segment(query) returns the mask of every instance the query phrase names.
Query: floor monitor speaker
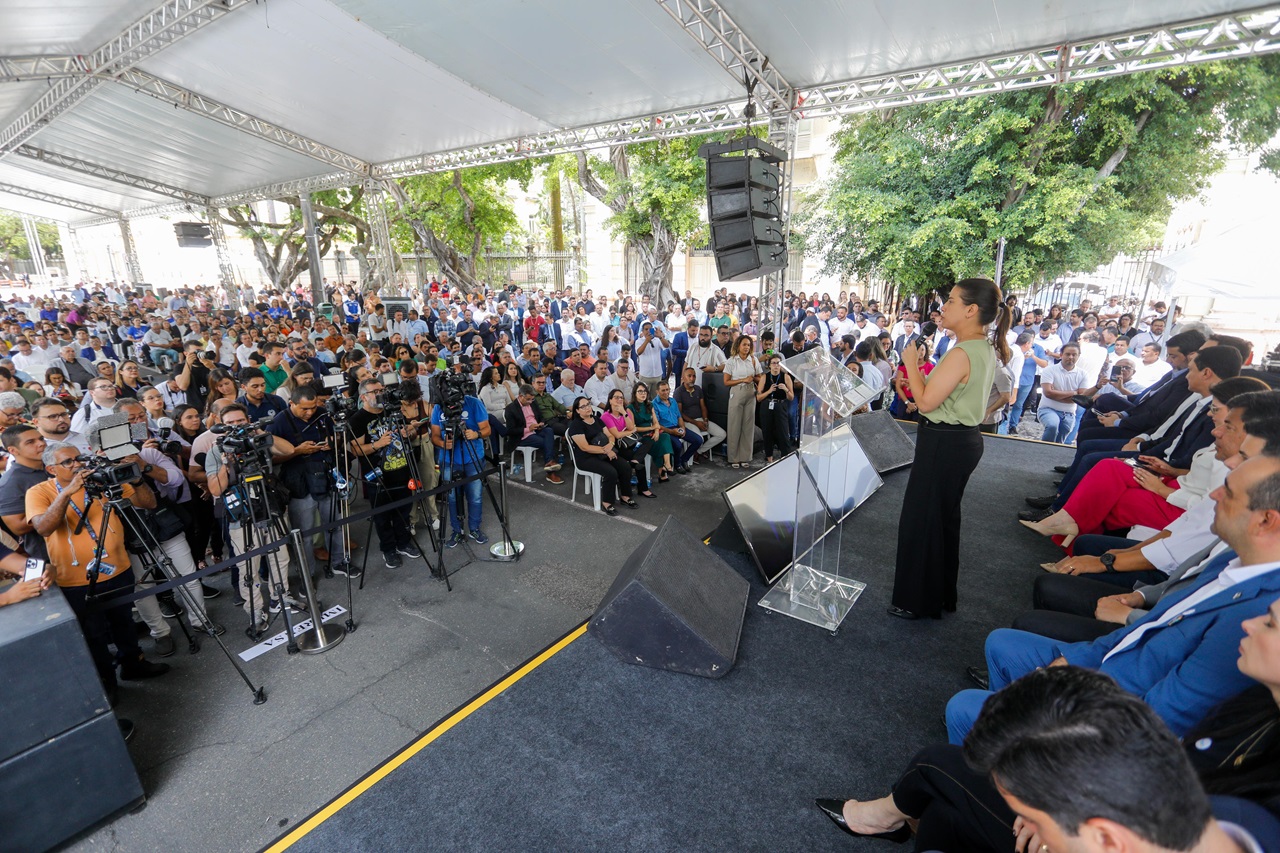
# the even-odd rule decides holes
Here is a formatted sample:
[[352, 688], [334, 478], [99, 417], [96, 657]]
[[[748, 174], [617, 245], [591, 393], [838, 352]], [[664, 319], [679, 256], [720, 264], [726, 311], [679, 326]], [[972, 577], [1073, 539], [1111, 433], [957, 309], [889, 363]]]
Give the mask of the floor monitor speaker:
[[722, 678], [734, 665], [751, 584], [710, 550], [675, 518], [670, 516], [631, 554], [591, 620], [589, 631], [624, 662], [711, 678]]

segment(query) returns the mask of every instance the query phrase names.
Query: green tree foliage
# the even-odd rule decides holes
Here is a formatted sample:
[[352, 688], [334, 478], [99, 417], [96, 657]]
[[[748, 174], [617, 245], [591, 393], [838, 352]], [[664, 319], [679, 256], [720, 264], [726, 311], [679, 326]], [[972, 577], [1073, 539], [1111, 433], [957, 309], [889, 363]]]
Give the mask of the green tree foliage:
[[[263, 222], [251, 204], [225, 209], [220, 215], [223, 222], [234, 227], [252, 243], [256, 257], [275, 288], [288, 288], [299, 275], [310, 269], [299, 197], [294, 196], [277, 200], [288, 206], [288, 214], [280, 222]], [[339, 239], [353, 243], [352, 252], [362, 260], [367, 257], [371, 240], [371, 232], [362, 212], [363, 189], [357, 188], [319, 191], [312, 196], [321, 258]]]
[[676, 298], [672, 288], [672, 262], [679, 244], [698, 241], [705, 236], [705, 225], [700, 216], [705, 202], [705, 161], [696, 154], [702, 143], [723, 138], [702, 136], [611, 147], [608, 161], [578, 153], [577, 181], [582, 188], [607, 205], [612, 212], [608, 225], [614, 237], [639, 253], [645, 275], [639, 290], [662, 306]]
[[470, 292], [481, 286], [477, 276], [477, 262], [488, 245], [501, 245], [507, 234], [522, 233], [507, 188], [508, 181], [514, 181], [526, 190], [532, 178], [535, 166], [533, 159], [411, 177], [392, 182], [391, 189], [396, 208], [392, 216], [392, 236], [399, 249], [411, 252], [415, 243], [433, 256], [450, 283]]
[[[1174, 203], [1197, 195], [1223, 163], [1229, 148], [1262, 150], [1280, 128], [1280, 58], [1273, 56], [1192, 66], [907, 108], [849, 118], [837, 135], [833, 176], [801, 203], [796, 222], [811, 253], [825, 255], [824, 272], [860, 276], [877, 274], [907, 291], [924, 291], [970, 275], [993, 275], [997, 241], [1007, 238], [1003, 281], [1013, 288], [1109, 262], [1117, 253], [1149, 246], [1159, 239]], [[1280, 154], [1264, 151], [1264, 168], [1280, 168]]]
[[[0, 212], [0, 259], [8, 260], [13, 259], [29, 260], [32, 256], [21, 217], [16, 214]], [[61, 256], [62, 252], [57, 226], [52, 223], [38, 220], [36, 224], [37, 232], [46, 257]]]

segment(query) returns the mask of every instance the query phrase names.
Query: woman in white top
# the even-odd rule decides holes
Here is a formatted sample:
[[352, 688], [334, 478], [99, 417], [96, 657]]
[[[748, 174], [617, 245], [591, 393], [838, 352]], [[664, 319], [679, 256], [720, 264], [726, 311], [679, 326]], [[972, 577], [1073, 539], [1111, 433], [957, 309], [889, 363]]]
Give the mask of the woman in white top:
[[757, 379], [763, 371], [758, 360], [753, 354], [753, 342], [749, 336], [741, 335], [736, 342], [733, 349], [734, 355], [728, 361], [724, 369], [724, 385], [730, 389], [726, 446], [730, 467], [735, 469], [749, 468], [754, 449], [755, 411], [755, 388]]
[[501, 366], [491, 366], [483, 371], [480, 376], [478, 396], [489, 415], [491, 448], [496, 459], [501, 457], [500, 438], [506, 435], [505, 418], [505, 407], [515, 400], [515, 396], [503, 379]]

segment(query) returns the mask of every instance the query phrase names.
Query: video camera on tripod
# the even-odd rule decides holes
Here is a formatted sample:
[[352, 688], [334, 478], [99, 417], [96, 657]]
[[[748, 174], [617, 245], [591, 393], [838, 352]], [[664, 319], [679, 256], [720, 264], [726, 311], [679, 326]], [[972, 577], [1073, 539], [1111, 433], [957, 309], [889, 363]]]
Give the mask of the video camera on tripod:
[[225, 460], [233, 463], [238, 474], [245, 477], [268, 473], [272, 470], [271, 450], [273, 443], [273, 437], [263, 429], [271, 422], [269, 417], [260, 421], [228, 426], [220, 424], [212, 427], [211, 431], [218, 435], [216, 443]]
[[112, 499], [121, 498], [124, 484], [138, 481], [142, 475], [141, 469], [136, 461], [126, 462], [120, 461], [137, 454], [139, 445], [149, 437], [145, 424], [131, 425], [126, 414], [112, 414], [101, 417], [94, 424], [89, 436], [89, 444], [94, 453], [76, 457], [83, 465], [83, 479], [86, 492], [90, 498], [106, 497]]
[[332, 372], [321, 377], [321, 385], [332, 393], [324, 403], [325, 411], [333, 422], [335, 432], [340, 434], [346, 429], [347, 420], [359, 409], [359, 396], [353, 380], [346, 374], [335, 368], [331, 368]]

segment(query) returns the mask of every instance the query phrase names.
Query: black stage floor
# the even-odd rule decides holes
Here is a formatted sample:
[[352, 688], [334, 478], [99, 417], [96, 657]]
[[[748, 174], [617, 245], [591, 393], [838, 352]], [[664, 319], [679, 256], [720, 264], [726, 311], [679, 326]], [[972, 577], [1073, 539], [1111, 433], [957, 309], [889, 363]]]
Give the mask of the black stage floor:
[[[888, 475], [884, 486], [847, 523], [842, 548], [851, 576], [868, 584], [837, 635], [755, 606], [765, 589], [747, 557], [716, 550], [754, 584], [735, 670], [717, 682], [624, 665], [587, 634], [572, 637], [564, 646], [424, 746], [354, 789], [284, 841], [295, 850], [484, 849], [686, 849], [713, 850], [886, 849], [842, 835], [811, 805], [814, 796], [880, 796], [916, 748], [945, 738], [940, 716], [948, 696], [967, 686], [964, 666], [980, 662], [983, 638], [1027, 607], [1038, 564], [1056, 554], [1052, 545], [1017, 527], [1013, 518], [1025, 495], [1043, 493], [1053, 478], [1051, 467], [1067, 459], [1066, 449], [1032, 442], [988, 437], [984, 458], [966, 492], [959, 612], [939, 621], [905, 622], [886, 616], [905, 470]], [[697, 517], [717, 514], [702, 504]], [[590, 558], [591, 549], [564, 560]]]

